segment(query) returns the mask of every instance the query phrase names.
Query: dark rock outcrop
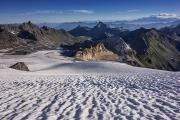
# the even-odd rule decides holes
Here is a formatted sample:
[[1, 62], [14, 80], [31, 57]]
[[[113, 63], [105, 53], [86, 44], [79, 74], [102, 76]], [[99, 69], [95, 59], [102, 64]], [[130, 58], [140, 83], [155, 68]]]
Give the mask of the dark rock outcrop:
[[23, 62], [19, 62], [9, 67], [10, 68], [23, 71], [30, 71], [26, 64]]

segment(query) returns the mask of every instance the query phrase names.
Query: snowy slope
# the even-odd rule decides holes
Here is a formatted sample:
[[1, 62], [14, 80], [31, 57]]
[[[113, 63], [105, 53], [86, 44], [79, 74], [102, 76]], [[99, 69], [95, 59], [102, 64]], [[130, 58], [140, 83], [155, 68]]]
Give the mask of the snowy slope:
[[[85, 62], [75, 61], [71, 58], [66, 58], [62, 56], [61, 57], [57, 51], [42, 51], [24, 56], [18, 56], [0, 55], [0, 119], [3, 120], [11, 119], [18, 120], [23, 120], [30, 119], [28, 120], [40, 119], [44, 120], [49, 119], [49, 120], [64, 119], [80, 119], [84, 120], [88, 119], [92, 120], [97, 119], [103, 119], [107, 120], [112, 119], [139, 119], [137, 118], [146, 119], [167, 119], [180, 120], [180, 72], [171, 72], [141, 68], [133, 67], [125, 64], [114, 62], [96, 61], [98, 62]], [[31, 71], [32, 72], [24, 72], [10, 69], [7, 67], [19, 61], [26, 62]]]

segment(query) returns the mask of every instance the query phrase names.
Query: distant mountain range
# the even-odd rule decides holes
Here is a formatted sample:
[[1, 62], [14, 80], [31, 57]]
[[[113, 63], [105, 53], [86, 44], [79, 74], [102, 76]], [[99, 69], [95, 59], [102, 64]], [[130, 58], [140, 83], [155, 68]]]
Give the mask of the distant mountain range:
[[[141, 27], [148, 28], [146, 29], [154, 28], [158, 29], [163, 27], [170, 26], [175, 26], [179, 24], [180, 24], [180, 17], [176, 16], [172, 16], [165, 14], [162, 14], [158, 15], [154, 15], [147, 17], [145, 17], [133, 20], [126, 20], [112, 21], [106, 22], [108, 21], [104, 21], [105, 24], [113, 28], [122, 28], [126, 29], [131, 30], [139, 29]], [[63, 29], [68, 30], [68, 31], [73, 29], [77, 27], [78, 26], [84, 26], [92, 28], [98, 23], [97, 21], [93, 21], [89, 22], [83, 21], [85, 22], [76, 22], [58, 23], [40, 23], [39, 25], [40, 27], [45, 26], [46, 26], [58, 29]]]
[[92, 28], [88, 27], [79, 26], [70, 31], [69, 31], [72, 35], [77, 36], [86, 36], [90, 37], [94, 39], [99, 39], [106, 38], [106, 36], [110, 36], [114, 35], [119, 36], [123, 33], [125, 32], [123, 31], [128, 31], [123, 29], [117, 28], [110, 28], [109, 26], [102, 22], [98, 22], [96, 26]]
[[102, 22], [98, 22], [94, 27], [88, 27], [78, 26], [68, 32], [62, 29], [56, 29], [45, 26], [40, 27], [30, 22], [26, 22], [28, 23], [5, 25], [0, 25], [0, 50], [6, 49], [8, 54], [27, 54], [36, 51], [46, 49], [55, 49], [60, 47], [63, 48], [63, 54], [69, 56], [75, 57], [76, 59], [85, 60], [112, 60], [120, 62], [124, 62], [136, 66], [147, 67], [151, 68], [176, 71], [180, 70], [180, 24], [176, 26], [166, 27], [160, 29], [150, 28], [152, 29], [141, 28], [131, 31], [126, 29], [118, 28], [113, 28], [106, 24]]
[[[92, 50], [96, 51], [97, 47], [96, 44], [103, 44], [107, 50], [111, 51], [119, 56], [119, 61], [128, 63], [129, 64], [137, 66], [140, 66], [153, 68], [169, 70], [180, 70], [180, 25], [178, 25], [174, 27], [166, 27], [159, 30], [152, 28], [153, 29], [140, 28], [133, 31], [123, 30], [116, 28], [112, 28], [101, 22], [100, 22], [93, 28], [83, 27], [79, 26], [69, 32], [73, 35], [76, 36], [87, 36], [92, 38], [92, 40], [87, 42], [87, 41], [80, 43], [75, 44], [71, 46], [66, 46], [64, 47], [70, 50], [75, 50], [75, 54], [80, 52], [77, 51], [81, 51], [82, 57], [83, 55], [82, 59], [86, 58], [91, 59], [88, 57], [84, 55], [86, 55], [90, 56], [90, 54], [86, 52], [91, 51], [92, 56], [97, 53], [93, 53], [92, 54]], [[106, 59], [107, 55], [105, 56], [99, 56], [103, 59]], [[92, 47], [96, 48], [92, 49]], [[91, 49], [91, 50], [87, 50], [87, 49]], [[97, 55], [96, 58], [98, 58]], [[78, 59], [80, 59], [79, 56]], [[76, 56], [78, 55], [73, 55]]]

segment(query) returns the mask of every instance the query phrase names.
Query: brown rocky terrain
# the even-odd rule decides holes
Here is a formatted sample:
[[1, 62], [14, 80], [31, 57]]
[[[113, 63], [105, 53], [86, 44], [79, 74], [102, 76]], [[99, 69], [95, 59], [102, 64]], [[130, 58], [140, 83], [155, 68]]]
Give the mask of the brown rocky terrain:
[[12, 34], [7, 32], [8, 31], [1, 31], [0, 34], [0, 49], [13, 48], [20, 46], [26, 45], [25, 44], [25, 42], [24, 42], [19, 38]]
[[83, 51], [78, 51], [76, 55], [75, 54], [75, 58], [83, 60], [110, 60], [114, 61], [119, 59], [119, 56], [116, 54], [110, 51], [105, 48], [104, 44], [100, 43], [98, 44], [94, 47], [84, 49]]
[[73, 36], [64, 30], [58, 30], [51, 28], [45, 27], [45, 26], [41, 28], [38, 26], [34, 24], [29, 21], [30, 22], [20, 24], [18, 25], [0, 25], [0, 50], [3, 49], [9, 49], [8, 52], [8, 53], [15, 54], [25, 54], [30, 53], [34, 51], [45, 49], [55, 49], [60, 46], [63, 45], [71, 45], [77, 42], [83, 41], [86, 38], [77, 38]]
[[10, 68], [23, 71], [30, 71], [26, 64], [23, 62], [17, 62], [17, 63], [9, 67]]

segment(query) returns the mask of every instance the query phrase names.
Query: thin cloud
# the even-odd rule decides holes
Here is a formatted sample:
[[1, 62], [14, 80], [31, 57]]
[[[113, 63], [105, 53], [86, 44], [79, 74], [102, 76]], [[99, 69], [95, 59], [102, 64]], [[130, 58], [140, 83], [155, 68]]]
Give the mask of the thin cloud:
[[69, 10], [70, 12], [77, 13], [89, 14], [93, 14], [95, 12], [91, 10]]
[[62, 11], [48, 10], [36, 10], [38, 11], [27, 12], [18, 14], [21, 15], [30, 15], [43, 14], [62, 14], [64, 12]]
[[138, 9], [130, 9], [128, 10], [117, 11], [114, 13], [118, 14], [129, 13], [133, 13], [141, 11]]
[[77, 13], [88, 14], [92, 14], [95, 12], [91, 10], [85, 10], [81, 9], [79, 10], [63, 10], [65, 11], [57, 10], [38, 10], [30, 12], [20, 13], [18, 14], [21, 15], [35, 15], [40, 14], [38, 15], [45, 14], [60, 14], [73, 13]]
[[128, 12], [139, 12], [141, 10], [135, 9], [131, 9], [131, 10], [126, 11]]
[[164, 18], [180, 18], [177, 14], [173, 13], [159, 13], [161, 14], [157, 15], [157, 17]]

